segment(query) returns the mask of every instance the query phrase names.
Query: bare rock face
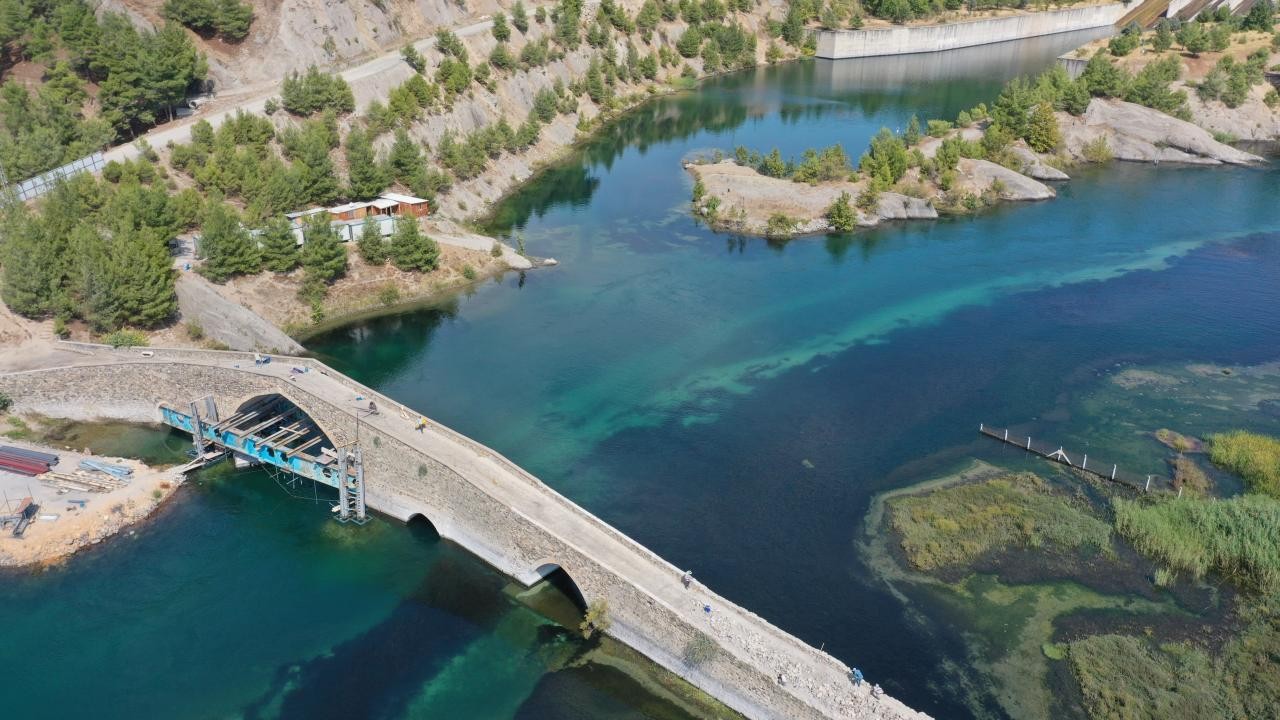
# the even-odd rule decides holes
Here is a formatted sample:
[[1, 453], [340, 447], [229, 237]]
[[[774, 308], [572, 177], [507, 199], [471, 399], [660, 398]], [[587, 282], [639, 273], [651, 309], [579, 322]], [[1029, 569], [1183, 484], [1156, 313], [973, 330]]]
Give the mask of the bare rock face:
[[1071, 179], [1066, 173], [1045, 163], [1041, 158], [1029, 148], [1020, 143], [1011, 146], [1010, 150], [1022, 163], [1022, 174], [1036, 180], [1063, 181]]
[[998, 194], [1001, 200], [1014, 201], [1042, 200], [1056, 197], [1056, 193], [1053, 189], [1034, 179], [987, 160], [964, 158], [958, 163], [958, 171], [962, 178], [963, 184], [971, 191], [981, 194], [999, 182]]
[[885, 192], [880, 195], [876, 212], [877, 220], [867, 224], [874, 225], [883, 220], [910, 219], [934, 219], [938, 217], [937, 211], [928, 200], [906, 196], [898, 193]]
[[1093, 99], [1081, 118], [1058, 114], [1066, 149], [1073, 157], [1082, 158], [1084, 146], [1100, 137], [1105, 138], [1111, 153], [1116, 159], [1141, 162], [1174, 162], [1211, 165], [1226, 164], [1248, 164], [1262, 162], [1262, 158], [1216, 141], [1209, 132], [1191, 123], [1175, 118], [1153, 109], [1115, 99]]

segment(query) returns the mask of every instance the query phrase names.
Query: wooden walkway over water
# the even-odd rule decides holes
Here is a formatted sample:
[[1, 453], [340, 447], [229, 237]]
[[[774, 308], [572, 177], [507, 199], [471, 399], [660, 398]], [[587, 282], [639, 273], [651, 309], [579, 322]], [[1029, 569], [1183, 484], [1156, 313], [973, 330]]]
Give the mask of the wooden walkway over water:
[[1142, 492], [1159, 491], [1173, 491], [1173, 483], [1171, 479], [1158, 475], [1132, 473], [1119, 468], [1117, 464], [1089, 458], [1088, 454], [1077, 454], [1066, 451], [1063, 446], [1036, 440], [1029, 436], [1013, 433], [1006, 428], [994, 428], [980, 424], [979, 431], [983, 435], [1008, 444], [1045, 459], [1069, 466], [1103, 479], [1125, 485]]

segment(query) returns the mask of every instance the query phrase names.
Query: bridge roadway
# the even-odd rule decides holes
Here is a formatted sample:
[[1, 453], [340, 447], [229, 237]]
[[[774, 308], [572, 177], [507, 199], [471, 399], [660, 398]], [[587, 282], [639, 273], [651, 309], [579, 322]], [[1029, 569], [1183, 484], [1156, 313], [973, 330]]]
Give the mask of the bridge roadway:
[[[14, 399], [16, 410], [80, 419], [119, 419], [156, 422], [162, 401], [180, 406], [211, 393], [224, 417], [257, 396], [281, 393], [310, 415], [337, 445], [358, 439], [364, 455], [369, 507], [405, 521], [419, 514], [432, 522], [442, 537], [456, 542], [528, 586], [559, 566], [573, 579], [587, 602], [603, 599], [609, 604], [613, 635], [750, 718], [926, 719], [890, 696], [872, 697], [867, 684], [853, 687], [845, 663], [806, 644], [696, 582], [684, 588], [679, 569], [573, 503], [496, 452], [437, 423], [417, 431], [419, 414], [312, 359], [275, 357], [268, 365], [255, 366], [252, 355], [232, 352], [122, 348], [60, 342], [57, 367], [0, 375], [0, 388]], [[711, 660], [692, 667], [681, 658], [698, 631], [710, 637], [719, 648]], [[361, 411], [371, 398], [379, 404], [376, 416]]]

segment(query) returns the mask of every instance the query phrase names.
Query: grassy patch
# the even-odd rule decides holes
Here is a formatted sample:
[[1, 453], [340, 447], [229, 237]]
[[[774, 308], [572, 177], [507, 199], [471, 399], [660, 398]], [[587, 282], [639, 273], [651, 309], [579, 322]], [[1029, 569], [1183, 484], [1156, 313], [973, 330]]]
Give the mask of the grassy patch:
[[926, 494], [905, 496], [890, 501], [891, 525], [901, 537], [901, 544], [911, 565], [919, 570], [929, 570], [966, 563], [991, 550], [1016, 547], [1050, 547], [1064, 550], [1090, 547], [1110, 552], [1110, 527], [1052, 489], [1035, 474], [1021, 473], [997, 477], [982, 482], [944, 488]]
[[1173, 499], [1151, 504], [1136, 500], [1116, 500], [1115, 505], [1116, 529], [1139, 550], [1174, 570], [1188, 572], [1199, 578], [1213, 571], [1245, 589], [1267, 592], [1280, 591], [1280, 538], [1275, 530], [1280, 527], [1280, 501], [1259, 495], [1247, 495], [1223, 501], [1207, 501], [1189, 498]]
[[1173, 644], [1157, 647], [1144, 638], [1119, 635], [1098, 635], [1071, 642], [1068, 653], [1073, 673], [1080, 684], [1086, 708], [1091, 718], [1160, 719], [1175, 717], [1190, 718], [1223, 718], [1236, 716], [1227, 710], [1230, 702], [1207, 654], [1188, 644]]
[[1218, 657], [1212, 657], [1200, 647], [1187, 643], [1158, 644], [1147, 638], [1121, 635], [1092, 636], [1069, 643], [1068, 654], [1073, 672], [1080, 685], [1090, 718], [1160, 719], [1169, 718], [1251, 718], [1275, 717], [1275, 709], [1280, 706], [1280, 618], [1275, 607], [1260, 603], [1241, 607], [1241, 618], [1246, 624], [1240, 634], [1225, 645]]
[[1178, 456], [1172, 462], [1174, 484], [1175, 488], [1179, 488], [1188, 493], [1199, 496], [1206, 496], [1211, 489], [1212, 484], [1205, 472], [1192, 460], [1184, 456]]
[[1238, 430], [1226, 433], [1211, 435], [1209, 439], [1211, 461], [1243, 478], [1252, 492], [1263, 493], [1280, 499], [1280, 439]]

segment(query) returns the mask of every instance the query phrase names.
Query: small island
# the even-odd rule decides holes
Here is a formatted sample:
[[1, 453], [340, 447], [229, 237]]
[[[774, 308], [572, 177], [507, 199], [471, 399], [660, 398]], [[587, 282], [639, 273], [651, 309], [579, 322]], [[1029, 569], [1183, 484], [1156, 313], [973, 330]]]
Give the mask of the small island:
[[[1243, 31], [1235, 45], [1211, 50], [1183, 32], [1189, 63], [1171, 50], [1171, 35], [1125, 31], [1118, 51], [1115, 40], [1103, 47], [1081, 49], [1089, 56], [1074, 80], [1061, 64], [1032, 79], [1018, 78], [1008, 83], [995, 101], [960, 112], [954, 120], [914, 118], [902, 134], [883, 127], [854, 166], [842, 145], [806, 150], [799, 159], [784, 159], [777, 148], [768, 153], [739, 146], [730, 157], [695, 158], [684, 166], [694, 176], [693, 212], [716, 230], [777, 239], [824, 232], [845, 232], [895, 219], [931, 219], [942, 215], [968, 214], [998, 203], [1052, 199], [1057, 193], [1049, 183], [1068, 181], [1071, 168], [1117, 160], [1157, 164], [1242, 165], [1261, 163], [1264, 158], [1229, 145], [1238, 136], [1216, 129], [1227, 118], [1265, 128], [1258, 115], [1273, 117], [1280, 100], [1264, 80], [1271, 53], [1268, 35]], [[1132, 52], [1149, 43], [1150, 52]]]

